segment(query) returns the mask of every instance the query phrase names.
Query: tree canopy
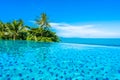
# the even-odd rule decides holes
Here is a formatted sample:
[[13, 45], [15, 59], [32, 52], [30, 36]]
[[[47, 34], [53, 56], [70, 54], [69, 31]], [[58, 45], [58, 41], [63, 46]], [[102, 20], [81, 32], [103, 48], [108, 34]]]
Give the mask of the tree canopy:
[[22, 19], [11, 21], [13, 22], [2, 23], [4, 22], [0, 21], [0, 39], [7, 40], [30, 40], [44, 42], [58, 42], [59, 40], [59, 38], [56, 34], [56, 33], [51, 30], [51, 26], [50, 25], [46, 14], [44, 13], [42, 13], [40, 17], [38, 17], [35, 21], [38, 26], [39, 27], [35, 28], [24, 25], [24, 21]]

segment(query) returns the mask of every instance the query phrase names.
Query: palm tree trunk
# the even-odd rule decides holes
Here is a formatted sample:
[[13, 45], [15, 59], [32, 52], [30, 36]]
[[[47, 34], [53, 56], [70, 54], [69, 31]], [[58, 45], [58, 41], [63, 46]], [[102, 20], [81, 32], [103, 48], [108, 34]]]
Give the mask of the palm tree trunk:
[[14, 35], [13, 38], [13, 40], [16, 40], [16, 35]]
[[42, 37], [43, 33], [41, 31], [41, 39], [42, 41]]
[[42, 41], [43, 34], [43, 30], [41, 30], [41, 39]]

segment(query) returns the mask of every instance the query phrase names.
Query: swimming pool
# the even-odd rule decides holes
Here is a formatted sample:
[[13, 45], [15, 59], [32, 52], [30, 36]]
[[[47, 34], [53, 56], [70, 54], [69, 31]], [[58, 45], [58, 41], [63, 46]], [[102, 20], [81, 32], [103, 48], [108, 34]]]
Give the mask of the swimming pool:
[[44, 43], [28, 41], [0, 41], [0, 80], [120, 80], [120, 47], [103, 46], [93, 45], [76, 44], [62, 43]]

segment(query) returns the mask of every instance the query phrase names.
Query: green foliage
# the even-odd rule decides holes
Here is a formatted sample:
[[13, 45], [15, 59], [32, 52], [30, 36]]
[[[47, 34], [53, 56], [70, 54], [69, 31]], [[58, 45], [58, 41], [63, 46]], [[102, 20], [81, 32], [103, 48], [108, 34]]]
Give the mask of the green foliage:
[[55, 34], [57, 33], [55, 33], [50, 30], [45, 30], [41, 28], [33, 28], [27, 33], [29, 34], [31, 34], [27, 36], [27, 40], [31, 40], [43, 42], [59, 42], [59, 39], [57, 35]]
[[19, 19], [21, 20], [15, 20], [10, 23], [2, 23], [4, 22], [0, 21], [0, 39], [9, 40], [30, 40], [44, 42], [59, 42], [59, 39], [55, 32], [52, 32], [51, 27], [47, 19], [47, 17], [45, 13], [44, 12], [41, 16], [41, 17], [36, 19], [36, 23], [37, 23], [39, 27], [37, 28], [32, 28], [28, 26], [25, 26], [23, 20]]

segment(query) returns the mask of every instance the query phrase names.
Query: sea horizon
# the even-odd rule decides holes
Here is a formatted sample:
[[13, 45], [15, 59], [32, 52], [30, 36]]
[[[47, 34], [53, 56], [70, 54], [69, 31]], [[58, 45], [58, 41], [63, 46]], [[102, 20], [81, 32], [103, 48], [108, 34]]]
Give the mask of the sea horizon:
[[66, 43], [73, 43], [82, 44], [86, 44], [99, 45], [112, 46], [120, 46], [120, 38], [65, 38], [61, 37], [60, 40], [61, 38], [61, 42]]

